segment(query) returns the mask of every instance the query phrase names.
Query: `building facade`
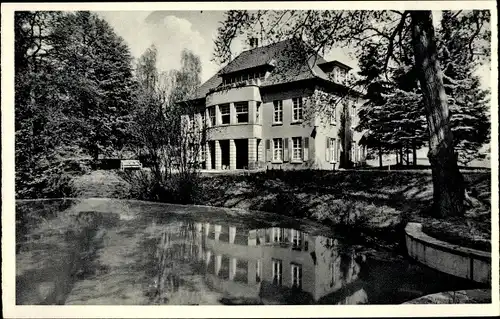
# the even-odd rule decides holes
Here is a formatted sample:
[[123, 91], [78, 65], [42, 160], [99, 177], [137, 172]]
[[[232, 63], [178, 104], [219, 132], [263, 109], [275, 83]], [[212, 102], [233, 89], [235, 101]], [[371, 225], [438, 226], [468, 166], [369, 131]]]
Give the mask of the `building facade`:
[[362, 94], [350, 86], [350, 67], [338, 61], [326, 61], [319, 55], [310, 53], [301, 41], [288, 40], [244, 51], [199, 88], [190, 100], [180, 102], [188, 111], [182, 116], [184, 125], [190, 129], [204, 131], [201, 149], [196, 158], [203, 168], [210, 170], [270, 168], [281, 168], [285, 169], [302, 168], [331, 169], [361, 165], [365, 162], [366, 148], [358, 143], [362, 135], [354, 130], [357, 120], [356, 109], [362, 102]]

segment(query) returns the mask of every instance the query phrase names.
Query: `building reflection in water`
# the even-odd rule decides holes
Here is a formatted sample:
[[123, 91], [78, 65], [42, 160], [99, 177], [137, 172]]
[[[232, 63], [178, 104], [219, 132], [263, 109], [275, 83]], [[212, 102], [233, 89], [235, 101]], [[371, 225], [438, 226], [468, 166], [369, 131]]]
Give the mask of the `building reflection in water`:
[[[156, 283], [165, 282], [160, 291], [176, 289], [182, 280], [182, 272], [172, 270], [181, 261], [189, 262], [195, 273], [202, 274], [209, 288], [232, 298], [258, 299], [268, 303], [304, 304], [309, 303], [358, 304], [368, 302], [366, 293], [360, 285], [356, 285], [360, 270], [357, 256], [351, 247], [342, 245], [338, 240], [318, 235], [313, 235], [294, 229], [276, 227], [250, 230], [227, 225], [204, 223], [180, 223], [176, 225], [170, 225], [164, 230], [157, 250], [158, 274], [162, 274]], [[171, 273], [181, 274], [176, 276]]]

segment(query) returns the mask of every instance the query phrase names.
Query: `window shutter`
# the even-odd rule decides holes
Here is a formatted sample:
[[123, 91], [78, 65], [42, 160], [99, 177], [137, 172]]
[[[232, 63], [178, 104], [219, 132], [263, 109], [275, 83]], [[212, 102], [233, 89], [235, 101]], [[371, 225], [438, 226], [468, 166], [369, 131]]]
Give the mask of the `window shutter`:
[[327, 137], [326, 140], [326, 151], [325, 153], [326, 157], [326, 161], [329, 162], [330, 162], [330, 138]]
[[288, 138], [283, 138], [283, 161], [285, 162], [289, 161], [289, 147]]
[[270, 139], [266, 139], [266, 161], [270, 161], [272, 160], [272, 156], [270, 146]]
[[304, 138], [303, 151], [303, 160], [306, 161], [308, 160], [309, 156], [309, 138], [307, 137]]
[[339, 137], [337, 140], [337, 145], [336, 160], [340, 161], [341, 154], [343, 150], [342, 143], [341, 139]]
[[333, 138], [333, 143], [331, 151], [332, 160], [333, 162], [337, 162], [337, 154], [338, 150], [337, 145], [337, 138], [335, 138], [334, 140]]

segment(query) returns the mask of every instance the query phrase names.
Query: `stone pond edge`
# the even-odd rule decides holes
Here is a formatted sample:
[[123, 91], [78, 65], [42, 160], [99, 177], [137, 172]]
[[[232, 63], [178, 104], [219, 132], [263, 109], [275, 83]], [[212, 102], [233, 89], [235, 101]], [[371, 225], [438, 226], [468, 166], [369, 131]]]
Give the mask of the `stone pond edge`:
[[432, 237], [426, 234], [422, 230], [422, 224], [410, 222], [405, 228], [405, 238], [407, 251], [409, 256], [419, 262], [432, 268], [445, 273], [474, 281], [480, 283], [491, 284], [491, 253], [452, 244]]

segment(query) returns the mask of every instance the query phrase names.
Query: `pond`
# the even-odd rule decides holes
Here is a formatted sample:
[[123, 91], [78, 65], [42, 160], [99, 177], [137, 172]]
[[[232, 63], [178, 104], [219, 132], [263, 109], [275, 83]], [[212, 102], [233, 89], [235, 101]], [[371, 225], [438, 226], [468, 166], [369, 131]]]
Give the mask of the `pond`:
[[102, 199], [69, 199], [63, 200], [20, 201], [16, 203], [16, 304], [156, 305], [161, 304], [183, 305], [252, 304], [398, 304], [427, 294], [444, 291], [474, 288], [472, 284], [422, 266], [406, 258], [386, 258], [387, 253], [372, 251], [366, 247], [350, 244], [350, 239], [322, 225], [265, 213], [196, 206], [186, 206], [134, 201]]

